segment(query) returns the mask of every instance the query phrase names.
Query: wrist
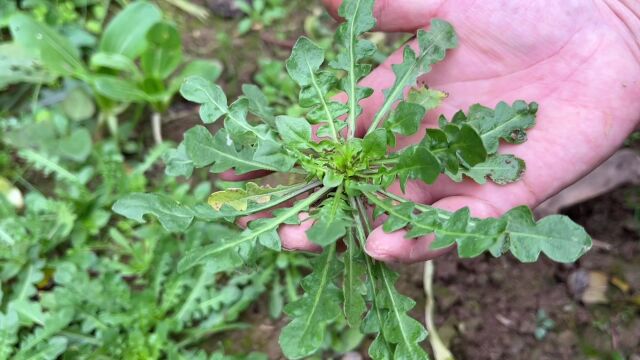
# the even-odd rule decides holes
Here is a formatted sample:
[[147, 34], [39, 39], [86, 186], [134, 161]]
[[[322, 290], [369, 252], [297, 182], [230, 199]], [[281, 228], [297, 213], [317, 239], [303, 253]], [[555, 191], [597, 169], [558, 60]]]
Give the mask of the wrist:
[[617, 30], [629, 47], [633, 55], [640, 65], [640, 4], [635, 0], [599, 0], [600, 3], [603, 7], [606, 17]]

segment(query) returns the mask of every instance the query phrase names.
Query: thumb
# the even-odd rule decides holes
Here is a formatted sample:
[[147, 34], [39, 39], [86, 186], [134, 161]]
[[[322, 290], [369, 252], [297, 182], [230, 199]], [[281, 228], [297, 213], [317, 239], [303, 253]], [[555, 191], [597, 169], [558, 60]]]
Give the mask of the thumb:
[[[438, 9], [445, 0], [375, 0], [374, 15], [377, 21], [376, 30], [381, 31], [394, 32], [398, 31], [409, 32], [415, 32], [416, 30], [429, 24], [430, 20], [435, 16]], [[328, 11], [334, 18], [339, 19], [339, 10], [342, 0], [322, 0]]]
[[[376, 259], [387, 262], [394, 262], [411, 263], [429, 260], [442, 255], [453, 249], [453, 246], [445, 249], [430, 250], [430, 246], [434, 240], [434, 235], [432, 234], [415, 239], [409, 239], [405, 238], [406, 231], [402, 230], [391, 233], [387, 233], [383, 231], [382, 226], [379, 226], [372, 231], [367, 240], [366, 251], [370, 256]], [[502, 215], [495, 207], [486, 201], [468, 196], [453, 196], [439, 200], [433, 204], [434, 207], [450, 211], [455, 211], [464, 207], [469, 207], [472, 216], [480, 218], [493, 217]]]

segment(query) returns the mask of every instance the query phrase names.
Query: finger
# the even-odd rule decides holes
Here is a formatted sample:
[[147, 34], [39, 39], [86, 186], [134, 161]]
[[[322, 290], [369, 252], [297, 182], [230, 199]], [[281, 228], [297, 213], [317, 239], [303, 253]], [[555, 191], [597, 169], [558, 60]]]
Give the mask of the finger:
[[319, 246], [309, 241], [306, 235], [306, 231], [313, 225], [313, 220], [309, 219], [308, 213], [301, 213], [297, 216], [302, 222], [298, 225], [291, 225], [285, 224], [280, 226], [279, 233], [282, 243], [283, 248], [290, 250], [294, 250], [314, 252], [318, 252], [323, 249]]
[[[412, 32], [428, 24], [431, 18], [435, 17], [436, 12], [444, 0], [405, 0], [401, 1], [395, 0], [375, 0], [374, 15], [376, 19], [376, 29], [380, 31], [398, 32], [396, 31]], [[323, 0], [324, 4], [329, 12], [334, 18], [339, 19], [340, 17], [338, 13], [342, 0]]]
[[272, 171], [265, 170], [261, 170], [251, 171], [246, 173], [240, 174], [236, 174], [236, 172], [232, 170], [229, 170], [219, 174], [219, 178], [225, 181], [242, 181], [249, 180], [269, 175]]
[[[429, 235], [415, 239], [409, 239], [405, 238], [406, 230], [397, 231], [392, 233], [385, 233], [380, 225], [371, 232], [367, 240], [366, 251], [370, 256], [376, 259], [387, 262], [393, 262], [410, 263], [429, 260], [442, 255], [452, 250], [454, 246], [445, 249], [431, 250], [430, 247], [434, 239], [434, 235]], [[451, 211], [454, 211], [464, 207], [469, 207], [471, 214], [475, 217], [483, 218], [500, 216], [500, 212], [488, 202], [476, 198], [459, 196], [461, 197], [451, 197], [443, 199], [433, 204], [435, 207]]]

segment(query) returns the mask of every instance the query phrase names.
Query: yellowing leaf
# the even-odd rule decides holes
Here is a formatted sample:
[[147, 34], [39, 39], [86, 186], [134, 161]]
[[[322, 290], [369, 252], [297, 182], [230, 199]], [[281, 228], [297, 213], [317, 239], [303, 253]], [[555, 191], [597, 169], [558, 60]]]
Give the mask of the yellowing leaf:
[[229, 188], [225, 190], [216, 192], [210, 195], [208, 199], [208, 204], [218, 212], [224, 204], [228, 205], [239, 211], [246, 211], [250, 202], [257, 204], [264, 204], [271, 200], [272, 196], [282, 196], [290, 187], [279, 186], [275, 188], [268, 186], [262, 187], [254, 183], [250, 182], [246, 184], [245, 189], [239, 188]]

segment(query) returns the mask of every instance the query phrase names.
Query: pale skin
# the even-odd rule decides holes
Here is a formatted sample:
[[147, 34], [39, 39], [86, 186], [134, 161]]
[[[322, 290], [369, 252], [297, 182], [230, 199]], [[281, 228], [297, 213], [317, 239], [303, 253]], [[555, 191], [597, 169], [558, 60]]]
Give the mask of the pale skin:
[[[378, 31], [415, 33], [420, 28], [427, 28], [432, 18], [440, 18], [451, 22], [459, 37], [459, 47], [448, 53], [444, 62], [434, 66], [432, 71], [420, 81], [451, 94], [439, 108], [424, 119], [423, 128], [434, 127], [439, 113], [449, 117], [459, 109], [466, 109], [476, 102], [491, 107], [500, 101], [511, 102], [518, 99], [539, 102], [537, 125], [528, 133], [528, 141], [521, 145], [501, 145], [501, 152], [512, 153], [526, 161], [527, 169], [521, 181], [509, 185], [477, 184], [469, 180], [457, 184], [444, 176], [431, 185], [410, 181], [404, 196], [414, 201], [449, 210], [469, 207], [475, 217], [496, 217], [518, 205], [535, 206], [582, 177], [611, 155], [640, 123], [640, 3], [636, 0], [570, 0], [562, 1], [540, 0], [532, 1], [496, 0], [377, 0], [374, 12]], [[385, 233], [377, 226], [368, 237], [365, 251], [371, 256], [382, 261], [411, 263], [431, 259], [445, 252], [428, 250], [433, 237], [427, 236], [417, 239], [404, 239], [404, 231]], [[403, 61], [401, 51], [397, 51], [360, 83], [376, 90], [373, 96], [360, 102], [365, 110], [359, 120], [358, 135], [363, 134], [383, 99], [382, 90], [390, 86], [394, 78], [390, 65]], [[283, 245], [286, 249], [314, 251], [318, 248], [306, 239], [305, 231], [313, 224], [306, 220], [300, 226], [284, 225], [279, 229]], [[341, 0], [324, 0], [329, 12], [336, 15]], [[401, 147], [418, 141], [423, 135], [421, 130], [417, 136], [399, 140]], [[400, 194], [398, 186], [392, 186], [391, 190]]]

